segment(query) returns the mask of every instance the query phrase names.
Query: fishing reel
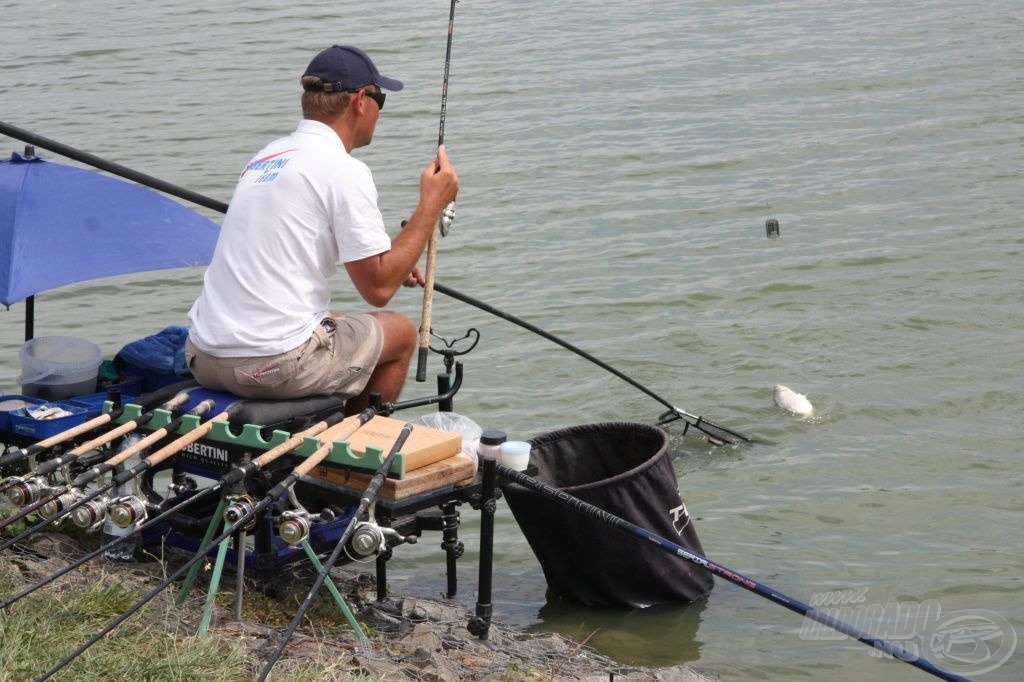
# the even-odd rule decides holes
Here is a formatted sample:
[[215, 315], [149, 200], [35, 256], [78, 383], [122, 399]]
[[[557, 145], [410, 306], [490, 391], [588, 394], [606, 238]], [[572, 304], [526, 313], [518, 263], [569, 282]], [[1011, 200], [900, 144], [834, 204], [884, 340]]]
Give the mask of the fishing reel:
[[443, 211], [440, 220], [440, 236], [445, 237], [449, 234], [451, 226], [454, 221], [456, 213], [456, 203], [452, 200]]
[[144, 522], [147, 518], [147, 508], [145, 503], [136, 496], [130, 495], [111, 500], [106, 508], [106, 512], [113, 524], [122, 529], [127, 529], [138, 523]]
[[[232, 526], [236, 524], [252, 512], [255, 508], [256, 502], [248, 495], [234, 495], [226, 498], [229, 502], [223, 513], [223, 517], [226, 523]], [[255, 528], [256, 520], [254, 516], [242, 530], [247, 532]]]
[[196, 480], [183, 473], [178, 472], [173, 474], [171, 481], [167, 483], [166, 491], [170, 495], [182, 495], [194, 492], [198, 489], [198, 484]]
[[16, 477], [6, 492], [6, 496], [10, 503], [17, 507], [23, 507], [32, 504], [56, 491], [45, 478], [36, 476], [26, 479]]
[[304, 511], [294, 511], [290, 510], [282, 513], [282, 519], [278, 526], [277, 531], [279, 537], [290, 546], [294, 547], [308, 539], [310, 532], [311, 525], [310, 520], [310, 515]]
[[312, 514], [301, 508], [282, 512], [281, 519], [277, 529], [278, 536], [290, 546], [294, 547], [309, 539], [312, 523], [319, 521], [327, 523], [334, 521], [337, 517], [334, 511], [329, 508], [325, 508], [318, 514]]
[[76, 487], [66, 490], [40, 507], [39, 512], [41, 516], [49, 520], [56, 520], [67, 509], [85, 498], [85, 493]]
[[357, 524], [345, 549], [347, 555], [354, 561], [365, 561], [375, 557], [382, 552], [388, 549], [387, 544], [390, 539], [397, 544], [403, 543], [414, 544], [419, 540], [415, 535], [403, 536], [392, 528], [381, 526], [371, 519]]
[[[456, 203], [453, 201], [446, 206], [441, 215], [439, 221], [439, 232], [441, 237], [447, 237], [456, 215]], [[401, 220], [400, 227], [404, 228], [409, 220]]]
[[105, 497], [101, 499], [92, 499], [78, 507], [72, 511], [70, 517], [74, 525], [89, 532], [97, 531], [107, 517], [107, 500]]

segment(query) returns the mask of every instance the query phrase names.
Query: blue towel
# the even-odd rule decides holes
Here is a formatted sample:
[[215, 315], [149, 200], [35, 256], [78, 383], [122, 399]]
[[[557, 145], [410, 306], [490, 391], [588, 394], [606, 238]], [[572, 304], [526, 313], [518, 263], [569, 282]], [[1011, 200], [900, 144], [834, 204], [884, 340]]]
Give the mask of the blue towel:
[[169, 326], [162, 331], [125, 345], [117, 355], [127, 363], [143, 370], [164, 374], [174, 374], [187, 377], [190, 373], [185, 363], [184, 350], [189, 328], [184, 326]]

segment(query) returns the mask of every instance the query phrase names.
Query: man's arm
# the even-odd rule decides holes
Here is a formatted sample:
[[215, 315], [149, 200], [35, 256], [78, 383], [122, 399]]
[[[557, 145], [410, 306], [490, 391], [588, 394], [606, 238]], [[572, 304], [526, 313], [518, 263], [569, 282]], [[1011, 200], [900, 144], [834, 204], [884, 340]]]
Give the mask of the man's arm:
[[392, 248], [387, 252], [345, 264], [349, 277], [364, 300], [375, 307], [384, 307], [401, 285], [407, 283], [445, 207], [454, 200], [458, 190], [458, 179], [454, 168], [449, 161], [443, 146], [438, 148], [438, 157], [420, 174], [420, 199], [417, 207], [401, 231], [392, 241]]

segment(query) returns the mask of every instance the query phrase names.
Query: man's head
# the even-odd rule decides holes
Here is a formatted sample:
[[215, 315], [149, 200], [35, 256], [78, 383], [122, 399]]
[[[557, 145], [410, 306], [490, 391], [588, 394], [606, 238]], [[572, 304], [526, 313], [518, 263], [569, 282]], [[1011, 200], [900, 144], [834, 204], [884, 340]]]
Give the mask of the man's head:
[[305, 118], [321, 119], [339, 114], [347, 108], [351, 93], [363, 91], [376, 101], [379, 109], [383, 106], [384, 96], [382, 89], [398, 91], [404, 87], [401, 81], [382, 75], [367, 54], [360, 49], [352, 46], [333, 45], [317, 54], [309, 64], [301, 79], [303, 89], [302, 106]]
[[353, 91], [368, 85], [376, 85], [380, 88], [399, 92], [403, 87], [403, 82], [381, 75], [369, 56], [361, 49], [351, 46], [334, 45], [320, 52], [310, 63], [302, 77], [315, 76], [322, 82], [318, 88], [304, 87], [306, 91], [323, 91], [327, 92], [346, 91]]

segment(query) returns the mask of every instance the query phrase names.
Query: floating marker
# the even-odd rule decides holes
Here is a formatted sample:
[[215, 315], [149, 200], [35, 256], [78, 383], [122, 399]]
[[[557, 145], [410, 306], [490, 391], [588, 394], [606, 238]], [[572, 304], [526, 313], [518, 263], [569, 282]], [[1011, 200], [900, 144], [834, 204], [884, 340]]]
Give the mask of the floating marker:
[[778, 238], [780, 235], [779, 223], [777, 219], [771, 218], [766, 221], [766, 234], [769, 239]]

